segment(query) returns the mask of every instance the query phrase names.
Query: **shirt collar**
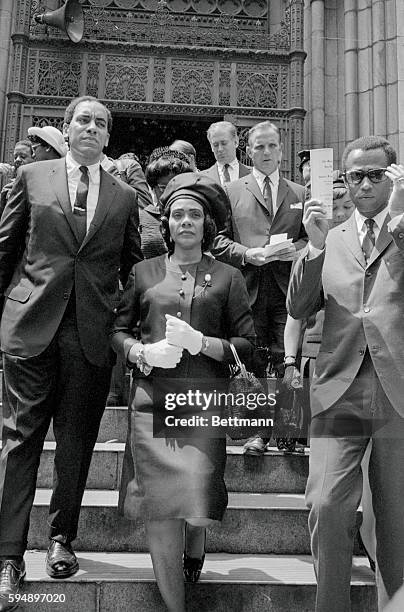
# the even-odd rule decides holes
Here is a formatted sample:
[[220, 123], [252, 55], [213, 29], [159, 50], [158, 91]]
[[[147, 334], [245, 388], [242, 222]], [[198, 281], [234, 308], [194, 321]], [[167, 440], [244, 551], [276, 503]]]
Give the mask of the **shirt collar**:
[[[90, 179], [93, 183], [98, 183], [100, 179], [100, 160], [94, 164], [90, 165], [87, 165], [88, 171], [89, 171]], [[66, 156], [66, 167], [68, 175], [75, 173], [82, 164], [80, 164], [72, 157], [70, 150]]]
[[102, 158], [100, 160], [100, 164], [103, 169], [108, 172], [110, 169], [115, 167], [114, 161], [110, 158], [103, 154]]
[[[266, 175], [257, 169], [254, 166], [252, 172], [254, 177], [261, 186], [264, 182]], [[277, 168], [272, 174], [268, 175], [272, 184], [276, 187], [279, 183], [279, 179], [280, 177], [279, 173], [279, 169]]]
[[[238, 170], [239, 164], [239, 163], [236, 157], [231, 163], [227, 163], [228, 166], [234, 170]], [[226, 164], [219, 164], [219, 162], [217, 162], [219, 168], [223, 171]]]
[[[366, 225], [364, 228], [365, 221], [367, 218], [359, 212], [356, 207], [354, 213], [358, 233], [360, 234], [361, 232], [366, 231]], [[383, 210], [376, 214], [373, 218], [375, 222], [376, 227], [380, 230], [383, 224], [388, 213], [388, 207], [386, 206]]]

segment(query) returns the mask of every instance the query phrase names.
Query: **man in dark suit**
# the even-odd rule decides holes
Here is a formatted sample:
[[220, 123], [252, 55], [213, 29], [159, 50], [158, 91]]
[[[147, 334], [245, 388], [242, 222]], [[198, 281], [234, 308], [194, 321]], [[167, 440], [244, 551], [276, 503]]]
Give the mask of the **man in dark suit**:
[[[216, 258], [241, 269], [245, 277], [250, 298], [259, 348], [256, 354], [254, 370], [257, 376], [265, 378], [270, 354], [274, 371], [281, 375], [284, 356], [283, 334], [287, 316], [286, 307], [286, 297], [292, 261], [296, 258], [296, 253], [306, 245], [307, 239], [302, 220], [305, 188], [284, 178], [278, 173], [283, 149], [277, 125], [265, 121], [250, 128], [247, 152], [253, 163], [252, 173], [226, 186], [231, 206], [231, 215], [225, 229], [218, 234], [212, 252]], [[264, 451], [271, 432], [263, 433], [246, 442], [245, 449], [246, 454], [261, 455]], [[276, 254], [268, 257], [264, 248], [275, 234], [286, 234], [292, 243]]]
[[357, 139], [346, 147], [342, 160], [345, 179], [355, 211], [347, 221], [329, 231], [323, 203], [313, 199], [305, 203], [304, 221], [309, 239], [308, 248], [296, 264], [291, 280], [288, 298], [288, 310], [294, 319], [306, 318], [323, 304], [325, 310], [322, 340], [316, 363], [311, 392], [312, 421], [309, 476], [306, 492], [306, 501], [310, 509], [309, 524], [317, 582], [316, 612], [346, 612], [350, 610], [350, 579], [357, 510], [362, 492], [361, 462], [370, 439], [372, 444], [369, 466], [369, 478], [376, 521], [377, 567], [376, 576], [380, 611], [402, 584], [404, 564], [404, 474], [404, 379], [403, 375], [404, 313], [404, 166], [396, 165], [396, 153], [388, 141], [375, 135]]
[[8, 595], [17, 593], [25, 574], [23, 556], [26, 549], [30, 513], [34, 498], [38, 466], [44, 439], [52, 417], [56, 443], [53, 492], [48, 520], [51, 538], [47, 556], [47, 571], [51, 577], [65, 578], [76, 572], [79, 565], [70, 543], [76, 538], [80, 507], [92, 454], [105, 404], [113, 360], [109, 343], [109, 333], [118, 299], [118, 272], [124, 284], [132, 265], [142, 259], [138, 229], [138, 212], [135, 191], [100, 168], [100, 156], [108, 141], [112, 120], [110, 112], [93, 97], [82, 97], [72, 101], [65, 113], [64, 131], [69, 138], [70, 150], [65, 158], [33, 164], [20, 170], [3, 215], [0, 227], [0, 290], [5, 300], [1, 324], [1, 348], [3, 352], [4, 383], [3, 404], [3, 444], [0, 469], [0, 611], [10, 610], [15, 607]]
[[207, 137], [216, 160], [215, 164], [202, 172], [206, 174], [215, 181], [224, 186], [229, 183], [247, 175], [251, 173], [251, 168], [239, 162], [236, 156], [236, 152], [239, 142], [236, 127], [231, 123], [227, 121], [222, 121], [211, 124], [207, 132]]

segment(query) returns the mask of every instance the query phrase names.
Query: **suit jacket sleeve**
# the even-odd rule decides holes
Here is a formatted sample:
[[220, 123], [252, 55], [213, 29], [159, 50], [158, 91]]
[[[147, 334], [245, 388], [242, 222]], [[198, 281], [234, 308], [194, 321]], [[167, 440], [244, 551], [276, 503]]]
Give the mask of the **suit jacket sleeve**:
[[132, 190], [128, 189], [127, 198], [129, 198], [130, 214], [126, 225], [123, 246], [121, 254], [120, 271], [120, 279], [123, 286], [127, 283], [130, 271], [133, 265], [137, 263], [143, 259], [141, 248], [141, 238], [138, 230], [139, 224], [139, 214], [137, 202], [137, 194]]
[[[212, 255], [218, 260], [240, 269], [244, 266], [244, 258], [245, 252], [249, 249], [247, 247], [235, 241], [234, 242], [234, 237], [232, 221], [232, 214], [230, 202], [229, 202], [226, 222], [224, 228], [218, 232], [211, 250]], [[225, 188], [226, 193], [229, 195], [227, 188]]]
[[137, 342], [136, 338], [138, 325], [138, 321], [140, 314], [138, 306], [138, 297], [135, 290], [136, 286], [135, 280], [136, 276], [136, 269], [134, 266], [130, 272], [129, 277], [119, 304], [117, 310], [117, 314], [111, 336], [111, 341], [113, 349], [126, 361], [129, 352], [132, 345]]
[[152, 204], [152, 201], [148, 186], [144, 174], [140, 165], [136, 160], [126, 160], [130, 163], [123, 164], [124, 160], [118, 160], [124, 169], [124, 178], [125, 182], [136, 190], [138, 195], [138, 204], [140, 208], [144, 208], [147, 206]]
[[321, 309], [323, 305], [322, 276], [322, 269], [325, 255], [325, 251], [313, 259], [306, 259], [308, 246], [297, 261], [293, 269], [289, 284], [287, 299], [287, 309], [289, 314], [295, 319], [305, 319]]
[[25, 178], [23, 172], [19, 171], [5, 206], [0, 223], [0, 294], [3, 294], [9, 285], [23, 249], [29, 220], [29, 205], [26, 191]]
[[249, 363], [252, 357], [253, 348], [256, 339], [251, 309], [249, 303], [249, 299], [245, 281], [240, 271], [233, 269], [232, 272], [231, 284], [229, 290], [226, 307], [226, 319], [228, 327], [227, 334], [229, 341], [223, 339], [224, 353], [224, 362], [233, 363], [233, 355], [229, 346], [230, 342], [234, 345], [242, 361]]

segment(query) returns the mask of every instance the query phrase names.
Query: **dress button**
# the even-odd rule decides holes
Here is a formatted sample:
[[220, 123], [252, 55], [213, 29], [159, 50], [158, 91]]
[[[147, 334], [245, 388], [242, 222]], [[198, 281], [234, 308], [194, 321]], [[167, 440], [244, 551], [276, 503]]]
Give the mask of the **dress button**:
[[364, 349], [360, 349], [359, 352], [360, 355], [363, 356], [365, 352], [365, 350]]
[[176, 316], [179, 318], [183, 317], [182, 316], [182, 313], [179, 311]]
[[181, 280], [184, 281], [188, 278], [186, 276], [184, 273], [181, 277]]
[[185, 293], [183, 289], [181, 289], [180, 288], [179, 293], [182, 297], [183, 295], [184, 297]]
[[403, 239], [404, 237], [404, 233], [400, 232], [398, 235], [399, 240], [400, 239]]
[[69, 298], [69, 294], [68, 292], [64, 292], [63, 297], [64, 300], [68, 300]]
[[366, 306], [365, 305], [363, 309], [365, 313], [371, 312], [370, 311], [370, 307]]
[[365, 275], [366, 277], [370, 277], [372, 276], [372, 272], [368, 271], [366, 271]]

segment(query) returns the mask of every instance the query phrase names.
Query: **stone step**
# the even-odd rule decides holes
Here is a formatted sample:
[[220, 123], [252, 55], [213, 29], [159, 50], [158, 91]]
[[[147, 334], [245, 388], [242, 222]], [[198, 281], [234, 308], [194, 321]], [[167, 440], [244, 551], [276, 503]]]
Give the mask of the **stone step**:
[[[114, 407], [106, 407], [100, 426], [99, 434], [97, 438], [98, 442], [106, 442], [110, 441], [119, 442], [125, 442], [127, 433], [127, 421], [128, 411], [127, 406], [118, 406]], [[54, 441], [53, 429], [51, 424], [46, 439], [48, 441]]]
[[[264, 494], [230, 493], [228, 508], [222, 523], [208, 529], [207, 550], [211, 552], [277, 554], [310, 554], [310, 547], [307, 523], [308, 514], [302, 494]], [[79, 534], [75, 544], [76, 550], [83, 550], [116, 552], [142, 552], [147, 551], [143, 521], [130, 521], [118, 515], [117, 510], [118, 493], [114, 491], [98, 490], [87, 490], [84, 495], [79, 524]], [[47, 521], [48, 507], [51, 491], [38, 488], [36, 493], [29, 534], [29, 548], [46, 548], [48, 543], [47, 538]]]
[[[148, 554], [78, 552], [80, 570], [74, 577], [61, 581], [50, 579], [45, 572], [45, 552], [41, 551], [26, 553], [27, 575], [23, 594], [39, 597], [46, 601], [26, 603], [26, 609], [32, 612], [118, 612], [165, 612], [165, 607], [159, 594]], [[250, 555], [220, 554], [207, 554], [200, 581], [195, 585], [186, 585], [187, 608], [200, 612], [309, 612], [314, 609], [315, 589], [315, 579], [310, 556]], [[353, 563], [351, 587], [352, 599], [352, 612], [376, 612], [374, 577], [365, 558], [355, 556]]]
[[[304, 455], [286, 455], [276, 449], [272, 449], [261, 457], [252, 457], [243, 455], [243, 448], [235, 446], [227, 446], [227, 462], [225, 476], [226, 484], [229, 491], [262, 493], [267, 492], [278, 492], [303, 493], [308, 475], [308, 452]], [[124, 448], [124, 443], [96, 443], [86, 488], [93, 489], [115, 489], [119, 488]], [[51, 488], [55, 446], [55, 442], [45, 442], [38, 474], [38, 488]]]

